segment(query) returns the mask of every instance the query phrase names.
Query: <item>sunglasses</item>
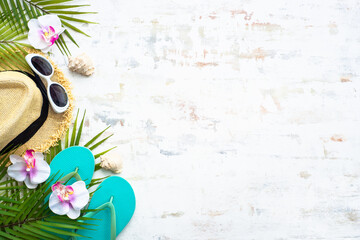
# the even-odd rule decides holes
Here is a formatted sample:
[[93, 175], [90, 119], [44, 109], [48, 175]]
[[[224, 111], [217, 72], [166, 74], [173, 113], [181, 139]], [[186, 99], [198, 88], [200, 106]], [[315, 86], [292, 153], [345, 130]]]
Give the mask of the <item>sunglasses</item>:
[[36, 54], [28, 54], [25, 58], [28, 64], [33, 71], [43, 79], [47, 81], [47, 94], [49, 102], [53, 109], [57, 113], [61, 113], [67, 110], [69, 106], [69, 102], [68, 95], [65, 89], [61, 84], [51, 81], [50, 79], [54, 73], [54, 69], [50, 62], [44, 57], [40, 55]]

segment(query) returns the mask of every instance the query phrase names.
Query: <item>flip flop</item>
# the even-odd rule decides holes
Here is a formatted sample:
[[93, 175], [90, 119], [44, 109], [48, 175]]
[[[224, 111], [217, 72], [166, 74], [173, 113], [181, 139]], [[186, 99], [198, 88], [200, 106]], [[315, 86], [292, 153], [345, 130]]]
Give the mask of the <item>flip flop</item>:
[[[88, 222], [97, 225], [97, 226], [92, 227], [92, 230], [78, 230], [77, 233], [84, 236], [90, 237], [91, 239], [102, 240], [115, 240], [117, 235], [122, 231], [129, 222], [133, 215], [135, 210], [135, 194], [130, 184], [125, 179], [116, 176], [112, 176], [103, 181], [99, 186], [92, 198], [89, 205], [89, 209], [100, 209], [101, 211], [88, 212], [84, 217], [90, 217], [101, 220], [93, 220]], [[84, 240], [88, 238], [72, 238], [79, 240]]]
[[[95, 160], [93, 155], [91, 151], [87, 148], [79, 146], [75, 146], [65, 149], [56, 155], [50, 164], [50, 170], [51, 168], [50, 176], [56, 175], [56, 177], [51, 181], [49, 186], [51, 186], [58, 181], [63, 181], [68, 183], [65, 184], [70, 185], [77, 181], [84, 181], [87, 186], [90, 183], [93, 176], [94, 171], [95, 167]], [[69, 236], [66, 236], [59, 234], [56, 235], [65, 239], [69, 239]], [[45, 200], [45, 202], [49, 200], [50, 194]], [[69, 229], [60, 229], [66, 231]]]
[[56, 182], [56, 179], [61, 178], [62, 181], [68, 181], [66, 185], [70, 185], [77, 181], [82, 180], [88, 185], [91, 181], [94, 172], [95, 166], [95, 160], [93, 155], [91, 151], [87, 148], [79, 146], [74, 146], [64, 150], [57, 154], [51, 162], [50, 167], [51, 171], [50, 176], [57, 173], [57, 177], [51, 182], [50, 186]]

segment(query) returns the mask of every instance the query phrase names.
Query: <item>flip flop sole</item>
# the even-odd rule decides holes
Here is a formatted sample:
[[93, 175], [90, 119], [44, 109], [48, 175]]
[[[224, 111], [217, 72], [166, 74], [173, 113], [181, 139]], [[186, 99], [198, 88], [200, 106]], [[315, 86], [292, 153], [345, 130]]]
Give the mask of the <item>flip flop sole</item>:
[[[116, 216], [116, 237], [122, 231], [129, 222], [133, 215], [135, 210], [136, 201], [134, 192], [130, 184], [124, 179], [120, 177], [116, 176], [112, 176], [103, 181], [99, 186], [91, 200], [89, 205], [89, 209], [95, 209], [105, 203], [109, 201], [112, 196], [113, 198], [113, 204], [115, 208]], [[77, 231], [78, 234], [89, 237], [92, 239], [103, 240], [111, 240], [111, 214], [109, 209], [105, 209], [91, 216], [96, 219], [100, 219], [102, 220], [89, 221], [87, 222], [98, 225], [91, 228], [95, 230], [81, 230]], [[80, 239], [87, 239], [85, 238], [77, 238]]]
[[[83, 181], [88, 185], [90, 183], [93, 176], [95, 165], [95, 160], [93, 155], [91, 151], [84, 147], [78, 146], [74, 146], [64, 150], [57, 154], [50, 164], [51, 171], [50, 176], [54, 174], [58, 173], [56, 178], [65, 176], [69, 173], [73, 172], [78, 167], [78, 173]], [[67, 184], [68, 185], [73, 184], [76, 180], [71, 178]], [[53, 180], [54, 183], [57, 180]]]

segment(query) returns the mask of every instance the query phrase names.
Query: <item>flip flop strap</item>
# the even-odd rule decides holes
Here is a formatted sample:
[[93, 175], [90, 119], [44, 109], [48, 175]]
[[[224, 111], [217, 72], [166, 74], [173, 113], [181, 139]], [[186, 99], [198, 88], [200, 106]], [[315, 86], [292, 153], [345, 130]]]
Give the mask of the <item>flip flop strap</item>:
[[77, 172], [77, 170], [75, 171], [70, 173], [61, 178], [59, 181], [67, 182], [69, 180], [74, 177], [77, 181], [82, 181], [82, 180], [80, 176]]
[[[111, 213], [111, 240], [116, 240], [116, 215], [115, 208], [112, 202], [113, 198], [111, 197], [110, 201], [106, 203], [103, 204], [95, 209], [96, 210], [100, 210], [100, 211], [106, 208], [109, 208]], [[83, 216], [84, 217], [90, 218], [94, 216], [98, 211], [94, 211], [88, 213]], [[74, 240], [78, 239], [75, 237], [70, 238], [73, 240]], [[81, 220], [79, 220], [79, 222], [84, 222]]]

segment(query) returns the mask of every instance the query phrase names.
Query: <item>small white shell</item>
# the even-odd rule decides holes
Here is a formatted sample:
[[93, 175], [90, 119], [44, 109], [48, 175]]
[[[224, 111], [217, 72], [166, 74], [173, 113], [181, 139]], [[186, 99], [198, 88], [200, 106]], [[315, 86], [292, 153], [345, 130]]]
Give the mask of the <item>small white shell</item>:
[[111, 154], [113, 155], [104, 155], [100, 157], [100, 166], [104, 169], [112, 171], [115, 173], [121, 173], [123, 168], [123, 165], [122, 158], [120, 155], [116, 154], [117, 155]]
[[95, 68], [92, 61], [88, 55], [84, 53], [76, 57], [69, 56], [68, 60], [69, 60], [68, 66], [70, 70], [86, 76], [89, 76], [93, 74], [95, 69]]

